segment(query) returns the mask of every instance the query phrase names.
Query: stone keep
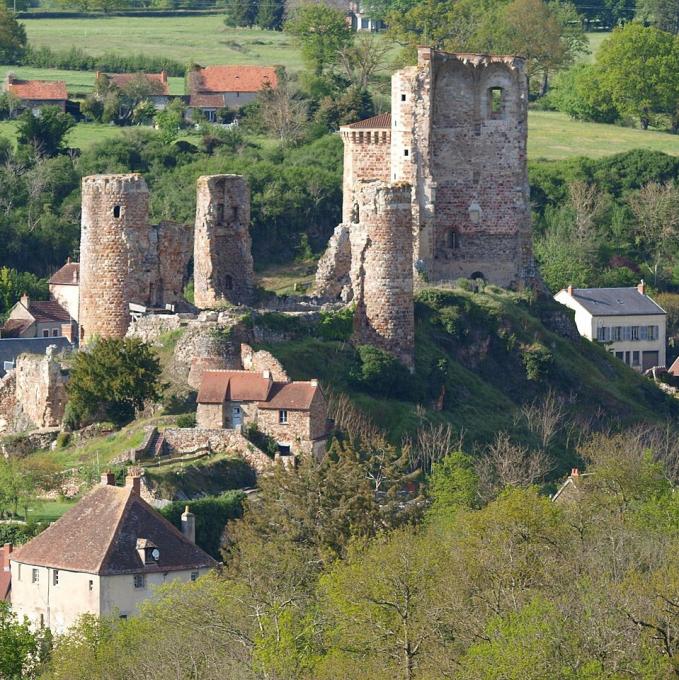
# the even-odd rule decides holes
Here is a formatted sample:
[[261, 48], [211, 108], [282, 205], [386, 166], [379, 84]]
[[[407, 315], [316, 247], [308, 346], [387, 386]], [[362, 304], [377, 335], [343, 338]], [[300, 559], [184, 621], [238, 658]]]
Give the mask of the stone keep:
[[124, 337], [130, 320], [129, 310], [130, 292], [128, 273], [138, 268], [141, 255], [133, 246], [147, 227], [148, 203], [149, 196], [147, 186], [143, 178], [137, 174], [121, 175], [101, 175], [85, 177], [82, 182], [82, 209], [80, 271], [80, 313], [79, 320], [81, 341], [86, 342], [94, 336], [107, 337]]
[[398, 71], [392, 79], [392, 117], [391, 180], [413, 182], [414, 253], [416, 268], [431, 282], [452, 281], [461, 277], [482, 277], [501, 286], [517, 286], [534, 277], [531, 241], [530, 213], [526, 150], [528, 94], [524, 60], [517, 57], [446, 53], [420, 47], [417, 66]]
[[194, 302], [198, 308], [213, 308], [224, 302], [239, 304], [252, 302], [254, 291], [254, 272], [249, 229], [250, 221], [250, 190], [245, 178], [235, 175], [200, 176], [197, 185], [197, 200], [194, 242]]
[[358, 183], [354, 193], [356, 205], [350, 232], [352, 258], [351, 267], [351, 280], [356, 307], [354, 336], [357, 343], [375, 345], [393, 354], [410, 369], [414, 367], [414, 317], [412, 247], [411, 185], [404, 182], [393, 184], [376, 181]]

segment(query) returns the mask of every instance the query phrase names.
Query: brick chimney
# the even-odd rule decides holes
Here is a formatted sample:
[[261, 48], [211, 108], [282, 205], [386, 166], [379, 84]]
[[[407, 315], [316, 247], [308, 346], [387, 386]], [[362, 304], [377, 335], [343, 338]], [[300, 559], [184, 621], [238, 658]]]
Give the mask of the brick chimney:
[[101, 485], [106, 486], [115, 486], [115, 476], [113, 472], [107, 471], [101, 475]]
[[571, 473], [571, 477], [579, 477], [579, 472], [578, 468], [572, 468]]
[[141, 479], [139, 474], [127, 474], [125, 482], [125, 488], [132, 488], [132, 493], [136, 495], [140, 495], [141, 485]]
[[570, 283], [567, 288], [567, 291], [570, 296], [574, 295], [573, 294], [573, 290], [574, 290], [572, 285]]
[[195, 543], [195, 515], [190, 512], [188, 504], [181, 516], [181, 529], [183, 534], [191, 543]]
[[13, 551], [13, 545], [10, 543], [5, 543], [3, 547], [2, 554], [2, 561], [0, 564], [0, 571], [10, 572], [10, 555]]
[[642, 278], [639, 283], [637, 285], [637, 289], [640, 294], [644, 295], [646, 294], [645, 289], [645, 282]]
[[262, 372], [263, 379], [270, 380], [272, 379], [271, 372], [270, 370], [266, 369]]

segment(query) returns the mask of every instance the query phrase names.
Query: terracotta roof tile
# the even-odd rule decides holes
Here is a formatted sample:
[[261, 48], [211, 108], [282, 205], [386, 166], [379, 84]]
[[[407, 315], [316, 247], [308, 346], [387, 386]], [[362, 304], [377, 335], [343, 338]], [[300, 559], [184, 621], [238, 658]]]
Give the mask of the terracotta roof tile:
[[7, 85], [7, 90], [23, 100], [49, 100], [60, 101], [67, 100], [68, 96], [65, 81], [21, 80], [15, 79]]
[[200, 77], [196, 92], [205, 93], [242, 92], [258, 92], [268, 83], [272, 88], [277, 86], [277, 76], [275, 67], [265, 66], [217, 65], [201, 68], [199, 72]]
[[382, 113], [367, 119], [350, 124], [342, 127], [352, 129], [382, 129], [391, 127], [391, 113]]
[[[217, 562], [200, 548], [188, 540], [169, 522], [157, 512], [129, 487], [102, 486], [97, 487], [47, 529], [12, 554], [12, 560], [26, 564], [104, 575], [185, 570], [217, 566]], [[137, 551], [138, 539], [145, 539], [159, 547], [160, 556], [157, 562], [144, 564]]]
[[259, 407], [265, 409], [308, 410], [309, 410], [313, 400], [319, 389], [318, 385], [311, 382], [306, 382], [297, 381], [288, 383], [278, 382], [274, 383], [269, 399], [259, 403]]
[[69, 262], [52, 275], [52, 276], [49, 280], [49, 284], [56, 285], [79, 285], [79, 263]]
[[47, 301], [35, 301], [31, 300], [27, 309], [37, 322], [50, 322], [54, 321], [63, 322], [69, 322], [71, 318], [68, 312], [57, 302], [53, 300]]
[[189, 107], [200, 108], [212, 108], [219, 109], [224, 107], [225, 105], [224, 95], [220, 94], [203, 94], [199, 93], [190, 95], [189, 102]]
[[102, 74], [108, 77], [110, 81], [117, 87], [122, 89], [129, 83], [137, 78], [141, 75], [149, 82], [157, 87], [156, 91], [154, 87], [154, 94], [157, 96], [168, 95], [169, 91], [166, 73], [132, 73], [110, 74]]
[[198, 403], [222, 403], [226, 401], [263, 401], [267, 399], [273, 383], [270, 378], [265, 378], [262, 374], [249, 371], [204, 371], [197, 399]]

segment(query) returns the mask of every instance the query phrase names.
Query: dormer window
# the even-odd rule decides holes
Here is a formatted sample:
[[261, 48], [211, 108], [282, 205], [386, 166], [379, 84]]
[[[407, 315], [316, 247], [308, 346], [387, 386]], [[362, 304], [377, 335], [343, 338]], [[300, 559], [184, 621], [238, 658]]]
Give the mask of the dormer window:
[[138, 554], [144, 565], [157, 564], [160, 556], [160, 552], [157, 546], [151, 541], [147, 539], [137, 539], [137, 543], [136, 547]]

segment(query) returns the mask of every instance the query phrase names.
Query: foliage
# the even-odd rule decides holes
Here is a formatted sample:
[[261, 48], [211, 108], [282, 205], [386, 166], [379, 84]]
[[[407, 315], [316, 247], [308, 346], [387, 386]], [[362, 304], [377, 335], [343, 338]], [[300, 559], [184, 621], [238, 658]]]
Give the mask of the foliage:
[[196, 413], [180, 414], [176, 421], [177, 427], [182, 428], [196, 428]]
[[35, 522], [27, 523], [6, 523], [0, 524], [0, 544], [4, 544], [8, 543], [17, 546], [27, 542], [36, 536], [48, 526], [46, 524]]
[[33, 632], [27, 619], [21, 621], [12, 611], [9, 603], [2, 601], [0, 605], [0, 677], [9, 679], [32, 678], [38, 677], [36, 671], [47, 650], [49, 635], [45, 631]]
[[195, 516], [196, 528], [196, 543], [216, 559], [219, 559], [221, 547], [221, 539], [228, 521], [240, 518], [243, 512], [243, 503], [246, 497], [242, 491], [230, 491], [220, 496], [197, 499], [189, 502], [177, 501], [169, 504], [160, 509], [160, 513], [181, 531], [181, 516], [187, 506]]
[[157, 401], [160, 396], [159, 378], [161, 370], [158, 358], [150, 346], [135, 338], [109, 338], [96, 340], [84, 351], [78, 352], [75, 356], [68, 385], [69, 401], [82, 420], [93, 419], [101, 415], [119, 424], [130, 421], [134, 416], [136, 410], [141, 410], [147, 400]]
[[552, 355], [548, 348], [538, 342], [536, 342], [522, 348], [522, 358], [526, 372], [526, 377], [532, 381], [539, 381], [544, 380], [548, 373], [553, 361]]
[[279, 452], [278, 444], [274, 438], [259, 430], [256, 423], [253, 422], [248, 424], [243, 434], [249, 441], [270, 457], [274, 458]]
[[63, 151], [66, 135], [75, 125], [74, 118], [55, 106], [46, 106], [41, 108], [38, 116], [32, 111], [26, 111], [18, 118], [17, 133], [17, 140], [19, 144], [28, 146], [39, 156], [52, 157]]
[[614, 123], [619, 117], [619, 113], [612, 101], [610, 91], [602, 85], [601, 71], [591, 65], [579, 64], [557, 75], [553, 81], [551, 90], [548, 95], [549, 102], [558, 110], [566, 113], [574, 119], [592, 121], [602, 123]]
[[452, 452], [439, 461], [433, 464], [428, 486], [429, 492], [433, 502], [432, 509], [433, 514], [442, 514], [449, 515], [460, 508], [474, 508], [478, 502], [478, 475], [474, 467], [474, 462], [472, 458], [461, 452]]
[[0, 318], [5, 313], [16, 303], [23, 293], [27, 293], [30, 298], [39, 300], [48, 298], [48, 287], [46, 279], [41, 279], [30, 273], [26, 272], [19, 272], [13, 269], [6, 267], [0, 267]]
[[321, 311], [320, 315], [319, 332], [320, 337], [327, 341], [344, 341], [349, 339], [353, 331], [354, 315], [354, 309], [349, 306], [343, 309], [335, 312]]
[[351, 43], [353, 34], [345, 19], [345, 13], [328, 5], [318, 4], [301, 5], [285, 23], [285, 30], [296, 38], [300, 45], [303, 57], [309, 69], [313, 71], [315, 75], [322, 76], [336, 63], [339, 51]]
[[159, 111], [155, 114], [155, 122], [165, 142], [169, 143], [176, 139], [184, 125], [184, 106], [181, 100], [176, 99], [163, 109]]
[[24, 25], [19, 23], [15, 17], [4, 4], [0, 4], [0, 62], [4, 64], [17, 64], [21, 60], [27, 45], [27, 39]]
[[359, 364], [352, 372], [351, 376], [354, 383], [367, 392], [374, 395], [395, 398], [408, 397], [412, 381], [406, 368], [392, 355], [385, 351], [371, 345], [359, 345], [357, 349]]
[[679, 3], [675, 0], [640, 0], [637, 4], [637, 16], [639, 16], [645, 21], [650, 21], [656, 27], [662, 30], [675, 34], [679, 34]]

